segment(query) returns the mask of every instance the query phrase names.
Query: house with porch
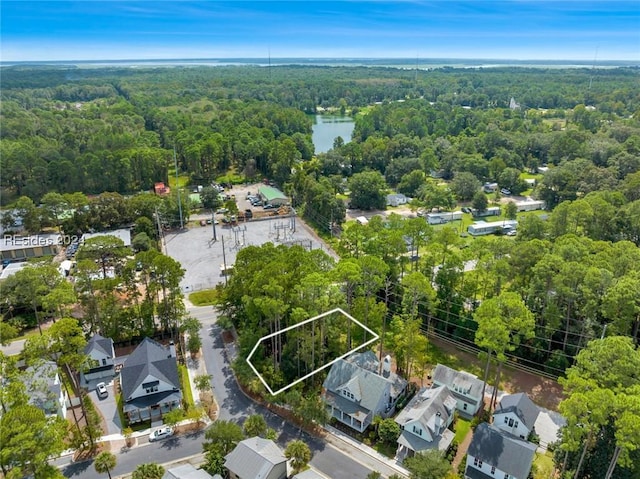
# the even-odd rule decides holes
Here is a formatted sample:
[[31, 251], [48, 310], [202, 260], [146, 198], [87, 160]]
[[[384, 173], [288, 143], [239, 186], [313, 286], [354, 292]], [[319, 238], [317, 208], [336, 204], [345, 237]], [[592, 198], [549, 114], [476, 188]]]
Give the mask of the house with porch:
[[230, 479], [285, 479], [288, 477], [287, 468], [287, 460], [283, 452], [273, 441], [261, 438], [256, 436], [239, 442], [232, 452], [226, 456], [224, 466], [228, 470]]
[[522, 439], [528, 439], [529, 435], [533, 430], [540, 411], [537, 405], [524, 393], [517, 393], [503, 396], [493, 414], [493, 424], [499, 428], [509, 433]]
[[457, 403], [456, 398], [452, 395], [447, 386], [443, 386], [434, 389], [422, 388], [411, 400], [395, 419], [400, 426], [402, 432], [397, 440], [398, 446], [396, 457], [399, 461], [403, 461], [406, 457], [411, 457], [418, 453], [434, 449], [441, 451], [446, 451], [452, 442], [455, 435], [449, 428], [453, 421]]
[[84, 349], [84, 353], [88, 359], [85, 369], [81, 373], [81, 381], [84, 386], [93, 380], [110, 379], [115, 376], [115, 357], [114, 344], [112, 338], [106, 338], [96, 333], [88, 341]]
[[381, 368], [378, 359], [373, 351], [353, 354], [333, 364], [323, 386], [323, 396], [332, 417], [359, 432], [363, 432], [373, 421], [374, 416], [378, 415], [384, 418], [390, 417], [394, 413], [396, 404], [406, 391], [407, 381], [391, 371], [391, 360], [390, 356], [385, 357]]
[[149, 338], [145, 338], [124, 362], [119, 376], [123, 399], [123, 411], [130, 424], [149, 420], [153, 421], [160, 420], [164, 414], [174, 409], [181, 407], [182, 395], [177, 365], [175, 346], [171, 342], [170, 346], [165, 346]]
[[44, 411], [45, 415], [49, 417], [56, 416], [66, 420], [67, 406], [67, 395], [61, 382], [56, 363], [52, 361], [45, 361], [29, 367], [23, 373], [22, 378], [29, 398], [28, 403]]
[[467, 454], [467, 460], [464, 475], [465, 479], [528, 479], [536, 449], [536, 445], [512, 435], [500, 429], [493, 424], [481, 423], [475, 429]]
[[457, 409], [463, 417], [470, 418], [474, 416], [481, 408], [483, 404], [483, 400], [482, 396], [483, 390], [483, 381], [479, 379], [473, 374], [463, 371], [458, 371], [443, 365], [438, 364], [432, 374], [433, 383], [431, 387], [436, 388], [442, 386], [447, 386], [452, 394], [457, 399]]

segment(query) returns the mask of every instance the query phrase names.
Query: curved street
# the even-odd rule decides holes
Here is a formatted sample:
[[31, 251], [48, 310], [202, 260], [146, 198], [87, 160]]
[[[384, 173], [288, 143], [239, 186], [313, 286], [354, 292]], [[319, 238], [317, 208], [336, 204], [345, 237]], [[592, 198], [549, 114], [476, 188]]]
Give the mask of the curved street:
[[[396, 472], [381, 463], [377, 464], [375, 459], [363, 452], [358, 451], [345, 445], [346, 452], [324, 441], [306, 434], [260, 405], [256, 404], [244, 395], [238, 386], [232, 373], [220, 332], [220, 328], [216, 324], [216, 313], [212, 307], [190, 307], [188, 312], [202, 322], [203, 357], [208, 372], [212, 377], [212, 386], [220, 408], [219, 418], [239, 422], [251, 414], [260, 414], [264, 416], [269, 426], [279, 432], [277, 443], [284, 448], [289, 441], [300, 438], [308, 444], [313, 453], [311, 465], [332, 479], [364, 479], [374, 468], [387, 477]], [[143, 438], [144, 443], [133, 448], [116, 451], [117, 464], [112, 473], [112, 477], [128, 474], [139, 464], [153, 462], [163, 464], [201, 454], [204, 440], [204, 431], [174, 437], [155, 443], [149, 443]], [[81, 479], [96, 478], [96, 473], [91, 460], [64, 466], [62, 471], [66, 477]]]

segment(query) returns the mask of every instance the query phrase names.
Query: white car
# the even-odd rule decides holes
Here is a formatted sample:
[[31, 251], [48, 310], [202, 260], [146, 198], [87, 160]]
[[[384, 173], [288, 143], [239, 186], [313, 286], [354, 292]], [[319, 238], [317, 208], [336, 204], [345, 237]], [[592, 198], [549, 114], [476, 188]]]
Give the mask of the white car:
[[99, 398], [104, 398], [108, 396], [108, 391], [105, 382], [101, 382], [97, 384], [96, 389], [97, 394]]
[[151, 442], [160, 440], [165, 438], [170, 437], [173, 435], [173, 430], [171, 427], [167, 426], [163, 426], [151, 432], [149, 436], [149, 441]]

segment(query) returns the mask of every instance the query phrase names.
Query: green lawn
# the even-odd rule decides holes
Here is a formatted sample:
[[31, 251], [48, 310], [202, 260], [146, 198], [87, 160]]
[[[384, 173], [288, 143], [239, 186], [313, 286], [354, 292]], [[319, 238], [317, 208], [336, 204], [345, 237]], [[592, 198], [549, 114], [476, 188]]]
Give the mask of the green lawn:
[[176, 185], [182, 188], [186, 187], [189, 183], [190, 179], [188, 175], [179, 175], [176, 179], [175, 169], [169, 169], [168, 175], [169, 179], [169, 187], [172, 189], [176, 188]]
[[376, 451], [385, 456], [390, 458], [394, 458], [397, 448], [397, 444], [390, 444], [380, 441], [373, 446]]
[[194, 292], [189, 295], [189, 300], [196, 306], [204, 306], [213, 305], [217, 304], [218, 300], [218, 290], [214, 289], [205, 290]]
[[185, 405], [185, 409], [188, 411], [195, 406], [192, 392], [189, 380], [188, 372], [186, 366], [182, 365], [178, 365], [179, 375], [180, 373], [181, 385], [183, 394], [183, 398]]
[[547, 479], [552, 476], [552, 472], [554, 471], [553, 457], [551, 453], [547, 452], [542, 454], [536, 452], [532, 467], [533, 475], [533, 479]]
[[463, 443], [462, 442], [471, 428], [471, 421], [458, 417], [456, 421], [455, 432], [454, 442], [457, 444]]

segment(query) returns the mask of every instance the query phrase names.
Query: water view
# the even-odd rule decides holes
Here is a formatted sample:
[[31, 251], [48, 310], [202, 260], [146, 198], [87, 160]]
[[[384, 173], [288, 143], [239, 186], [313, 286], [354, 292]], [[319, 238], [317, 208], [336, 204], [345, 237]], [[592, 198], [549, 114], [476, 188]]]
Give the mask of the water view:
[[314, 115], [315, 120], [313, 127], [312, 139], [315, 149], [315, 153], [324, 153], [333, 148], [334, 141], [339, 135], [347, 144], [351, 139], [354, 126], [354, 122], [352, 118], [348, 116], [332, 115]]

